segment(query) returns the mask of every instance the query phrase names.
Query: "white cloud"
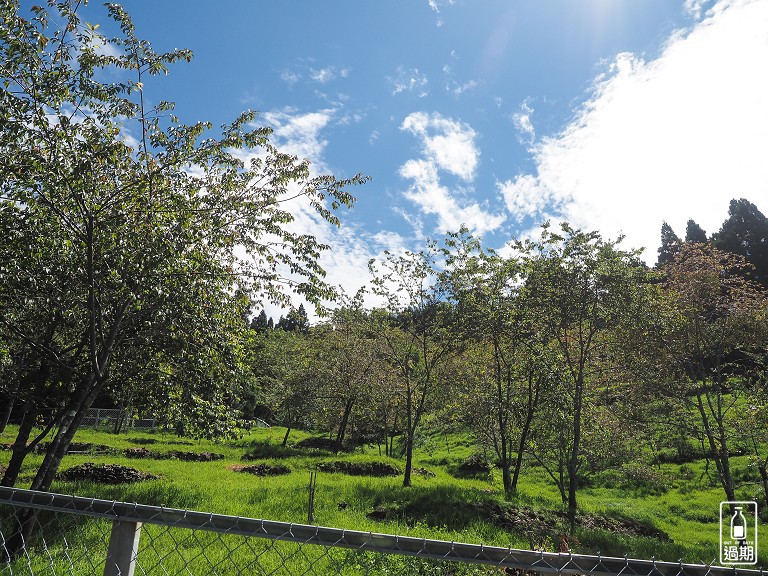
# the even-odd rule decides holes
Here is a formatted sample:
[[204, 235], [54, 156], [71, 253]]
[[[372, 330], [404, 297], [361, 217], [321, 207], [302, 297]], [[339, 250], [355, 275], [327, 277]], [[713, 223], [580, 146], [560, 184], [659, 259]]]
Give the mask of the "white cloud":
[[482, 234], [496, 229], [504, 222], [505, 216], [488, 212], [479, 203], [460, 203], [447, 187], [441, 183], [439, 172], [443, 171], [453, 175], [468, 183], [473, 180], [478, 163], [479, 153], [474, 141], [477, 133], [468, 125], [434, 113], [415, 112], [406, 117], [401, 126], [402, 130], [412, 133], [420, 139], [423, 158], [407, 160], [399, 170], [400, 176], [413, 182], [404, 196], [418, 206], [423, 213], [437, 216], [440, 231], [456, 231], [464, 224], [477, 233]]
[[711, 3], [711, 0], [685, 0], [685, 9], [691, 16], [697, 20], [701, 18], [701, 15], [706, 5]]
[[332, 67], [328, 67], [317, 70], [315, 69], [310, 69], [310, 77], [313, 81], [324, 84], [329, 82], [336, 78], [336, 70]]
[[452, 81], [446, 85], [446, 90], [452, 93], [457, 96], [461, 95], [465, 92], [474, 90], [480, 83], [474, 80], [470, 80], [460, 85], [457, 81]]
[[301, 80], [301, 75], [294, 71], [289, 70], [285, 70], [280, 73], [280, 79], [290, 86], [294, 86], [297, 82]]
[[279, 111], [274, 111], [264, 114], [265, 121], [274, 129], [273, 140], [280, 150], [297, 156], [301, 158], [308, 158], [320, 171], [325, 171], [325, 165], [322, 158], [327, 141], [320, 136], [321, 132], [333, 119], [335, 111], [331, 109], [305, 113], [298, 113], [290, 109]]
[[[297, 195], [298, 189], [294, 186], [285, 195], [292, 198], [283, 203], [282, 207], [292, 215], [293, 220], [285, 225], [290, 232], [314, 235], [319, 242], [327, 245], [331, 248], [322, 252], [319, 261], [326, 272], [325, 281], [332, 285], [342, 287], [347, 294], [352, 294], [369, 282], [368, 261], [372, 258], [381, 258], [385, 249], [397, 253], [403, 251], [406, 241], [396, 233], [384, 230], [374, 234], [359, 229], [349, 222], [350, 213], [341, 213], [342, 225], [340, 229], [323, 220], [305, 198]], [[325, 159], [326, 140], [323, 133], [339, 119], [339, 111], [335, 109], [324, 109], [308, 112], [288, 108], [264, 114], [264, 119], [274, 130], [272, 141], [280, 151], [309, 159], [311, 177], [330, 172]], [[292, 296], [293, 306], [304, 304], [313, 323], [319, 319], [311, 306], [300, 296]], [[264, 311], [276, 320], [287, 311], [267, 303]], [[380, 304], [370, 297], [365, 300], [367, 306]], [[244, 161], [262, 152], [255, 151], [243, 156]], [[288, 270], [282, 270], [286, 277], [293, 277]], [[355, 195], [359, 190], [351, 189]]]
[[529, 145], [535, 141], [535, 130], [531, 120], [531, 116], [534, 111], [530, 106], [530, 102], [527, 98], [521, 105], [519, 111], [512, 115], [512, 120], [514, 125], [518, 132], [520, 142]]
[[532, 216], [537, 219], [544, 219], [543, 214], [547, 211], [557, 207], [559, 203], [550, 191], [541, 185], [539, 179], [531, 175], [524, 174], [517, 177], [513, 180], [498, 184], [500, 191], [508, 209], [518, 222], [522, 221], [525, 216]]
[[475, 145], [476, 132], [468, 125], [442, 116], [437, 113], [429, 114], [422, 112], [415, 112], [406, 117], [401, 126], [402, 130], [410, 132], [421, 139], [423, 152], [427, 158], [439, 168], [447, 171], [467, 181], [471, 181], [474, 177], [478, 162], [479, 152]]
[[395, 95], [404, 92], [416, 93], [419, 97], [424, 97], [429, 94], [428, 83], [429, 85], [428, 77], [416, 68], [406, 69], [401, 66], [396, 69], [394, 76], [385, 78], [392, 86], [392, 94]]
[[768, 189], [768, 162], [764, 161], [768, 143], [768, 39], [765, 28], [768, 17], [768, 2], [751, 0], [722, 0], [707, 12], [707, 17], [689, 30], [674, 34], [658, 59], [647, 62], [631, 54], [618, 55], [607, 73], [596, 80], [593, 95], [578, 112], [576, 119], [559, 134], [535, 143], [536, 174], [522, 175], [500, 186], [509, 209], [517, 218], [541, 214], [547, 201], [560, 207], [558, 214], [577, 226], [600, 230], [605, 236], [614, 237], [623, 231], [630, 246], [646, 247], [645, 260], [655, 262], [661, 223], [666, 220], [682, 235], [687, 218], [694, 218], [709, 234], [717, 230], [726, 216], [730, 198], [746, 196], [766, 212], [765, 200]]

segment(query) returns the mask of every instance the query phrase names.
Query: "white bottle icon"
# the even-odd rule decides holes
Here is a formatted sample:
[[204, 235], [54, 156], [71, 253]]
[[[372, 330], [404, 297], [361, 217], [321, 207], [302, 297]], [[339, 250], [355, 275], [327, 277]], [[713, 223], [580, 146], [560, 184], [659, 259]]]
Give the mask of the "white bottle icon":
[[746, 520], [742, 513], [742, 507], [735, 507], [735, 511], [730, 522], [730, 526], [731, 538], [734, 540], [746, 540]]

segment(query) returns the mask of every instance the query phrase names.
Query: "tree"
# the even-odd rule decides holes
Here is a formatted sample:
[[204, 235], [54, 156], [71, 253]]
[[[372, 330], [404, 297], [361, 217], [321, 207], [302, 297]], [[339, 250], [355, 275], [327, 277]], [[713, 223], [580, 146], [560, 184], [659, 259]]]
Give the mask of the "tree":
[[738, 200], [732, 199], [729, 206], [729, 215], [718, 232], [714, 235], [713, 244], [718, 249], [743, 256], [753, 267], [749, 274], [749, 278], [768, 288], [768, 220], [754, 204], [743, 198]]
[[415, 435], [437, 385], [441, 366], [456, 345], [448, 329], [452, 319], [450, 307], [443, 299], [442, 288], [435, 280], [435, 260], [437, 252], [433, 244], [427, 250], [417, 253], [407, 252], [401, 256], [395, 256], [386, 251], [384, 261], [377, 266], [375, 260], [370, 260], [369, 267], [374, 277], [372, 281], [373, 292], [386, 299], [386, 308], [372, 311], [373, 329], [382, 343], [384, 357], [396, 372], [403, 401], [405, 418], [405, 451], [406, 461], [403, 484], [410, 487]]
[[541, 391], [547, 376], [547, 363], [542, 360], [546, 343], [526, 305], [525, 280], [528, 272], [523, 258], [513, 256], [505, 258], [492, 251], [484, 251], [479, 242], [462, 231], [446, 240], [451, 250], [447, 259], [447, 270], [443, 276], [456, 307], [458, 330], [457, 338], [475, 343], [475, 347], [466, 352], [473, 356], [474, 371], [478, 375], [468, 378], [469, 389], [464, 407], [474, 412], [469, 420], [494, 449], [501, 469], [505, 494], [514, 495], [522, 467], [523, 457], [534, 418], [538, 410]]
[[251, 329], [261, 332], [268, 330], [269, 322], [265, 310], [262, 309], [259, 315], [253, 318], [250, 325]]
[[[22, 459], [49, 431], [56, 430], [31, 488], [47, 489], [87, 409], [105, 389], [112, 375], [126, 371], [130, 348], [141, 345], [153, 360], [154, 384], [191, 408], [209, 405], [208, 415], [195, 418], [195, 427], [218, 421], [223, 392], [238, 368], [235, 326], [241, 326], [242, 307], [236, 304], [238, 289], [260, 300], [288, 304], [285, 284], [315, 304], [334, 295], [317, 260], [324, 247], [315, 237], [287, 230], [293, 216], [281, 207], [286, 198], [302, 196], [328, 223], [339, 225], [335, 210], [354, 201], [345, 188], [366, 180], [359, 176], [347, 180], [311, 175], [309, 163], [279, 152], [269, 143], [270, 129], [251, 127], [256, 115], [246, 112], [214, 137], [208, 124], [183, 125], [171, 114], [172, 104], [162, 103], [149, 114], [143, 107], [144, 77], [166, 72], [166, 64], [192, 58], [186, 49], [159, 55], [137, 36], [129, 17], [119, 5], [108, 4], [108, 14], [120, 25], [121, 35], [108, 42], [121, 48], [118, 56], [101, 49], [108, 41], [77, 16], [77, 2], [56, 2], [53, 16], [36, 6], [31, 17], [22, 17], [18, 3], [4, 3], [0, 20], [0, 119], [0, 228], [17, 231], [0, 248], [0, 335], [13, 346], [17, 377], [15, 393], [22, 422], [4, 484], [14, 484]], [[115, 69], [123, 81], [101, 83], [103, 69]], [[33, 424], [43, 421], [43, 433], [29, 442]], [[135, 126], [141, 135], [136, 146], [128, 136]]]
[[562, 423], [567, 435], [560, 438], [558, 452], [564, 460], [564, 470], [553, 478], [561, 487], [561, 493], [567, 493], [568, 517], [573, 528], [577, 507], [577, 490], [583, 475], [584, 455], [582, 445], [585, 413], [599, 386], [605, 384], [610, 369], [605, 360], [609, 358], [611, 349], [618, 344], [612, 336], [615, 328], [625, 323], [631, 323], [637, 315], [636, 309], [642, 302], [642, 289], [647, 281], [647, 272], [638, 259], [638, 253], [620, 250], [615, 242], [603, 240], [596, 232], [584, 232], [562, 224], [562, 235], [551, 232], [545, 225], [541, 240], [531, 247], [530, 271], [525, 285], [530, 294], [529, 305], [532, 313], [540, 319], [557, 354], [558, 369], [554, 372], [562, 376], [557, 388], [565, 401], [560, 407]]
[[761, 287], [744, 278], [749, 266], [743, 257], [702, 244], [685, 244], [681, 251], [663, 270], [666, 276], [665, 289], [671, 311], [663, 340], [663, 360], [668, 372], [665, 390], [678, 401], [682, 401], [697, 417], [697, 434], [704, 438], [717, 470], [718, 478], [728, 500], [735, 501], [735, 486], [730, 461], [732, 444], [742, 433], [740, 427], [739, 398], [744, 395], [749, 375], [761, 369], [767, 338], [765, 320], [767, 298]]
[[685, 242], [694, 243], [705, 243], [708, 241], [706, 233], [694, 220], [690, 219], [687, 222], [686, 229]]
[[306, 334], [309, 329], [309, 323], [308, 316], [304, 307], [301, 303], [298, 309], [291, 307], [291, 308], [286, 316], [281, 316], [275, 328], [287, 331], [298, 331]]
[[657, 267], [662, 265], [673, 257], [679, 250], [681, 242], [679, 238], [675, 233], [670, 225], [666, 221], [662, 223], [661, 232], [661, 245], [656, 252], [658, 252]]
[[[384, 380], [379, 345], [370, 326], [370, 317], [363, 307], [363, 292], [359, 291], [355, 297], [344, 301], [333, 313], [328, 322], [313, 329], [311, 334], [318, 353], [313, 367], [319, 376], [321, 390], [317, 392], [322, 398], [326, 415], [325, 421], [328, 429], [336, 428], [335, 445], [338, 450], [342, 449], [354, 420], [353, 411], [366, 412], [373, 416], [377, 403], [376, 387], [381, 388]], [[368, 424], [366, 432], [373, 433], [375, 418]]]

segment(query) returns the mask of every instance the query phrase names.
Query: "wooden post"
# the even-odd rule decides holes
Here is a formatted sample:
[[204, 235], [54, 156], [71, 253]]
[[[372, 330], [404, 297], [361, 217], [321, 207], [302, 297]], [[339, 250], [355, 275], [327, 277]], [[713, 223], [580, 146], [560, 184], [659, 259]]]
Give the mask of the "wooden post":
[[309, 488], [308, 509], [308, 524], [314, 524], [314, 504], [316, 484], [316, 476], [317, 476], [315, 471], [311, 471], [310, 474]]
[[105, 560], [104, 576], [134, 576], [135, 561], [138, 549], [141, 527], [142, 522], [128, 522], [116, 520], [113, 522], [106, 561]]

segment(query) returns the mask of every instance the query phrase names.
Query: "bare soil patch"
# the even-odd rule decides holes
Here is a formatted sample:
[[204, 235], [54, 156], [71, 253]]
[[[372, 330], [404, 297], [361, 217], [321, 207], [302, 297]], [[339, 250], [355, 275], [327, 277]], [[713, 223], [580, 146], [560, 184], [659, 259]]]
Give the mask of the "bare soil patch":
[[233, 465], [228, 468], [234, 471], [252, 474], [258, 476], [272, 476], [289, 474], [292, 471], [287, 466], [281, 465], [273, 465], [262, 463], [261, 464], [247, 465]]
[[160, 478], [158, 476], [129, 467], [116, 464], [97, 464], [90, 462], [73, 467], [60, 474], [62, 478], [69, 481], [84, 480], [113, 485]]
[[354, 476], [370, 476], [377, 477], [396, 476], [402, 473], [398, 468], [388, 463], [382, 462], [358, 462], [336, 461], [322, 462], [318, 464], [317, 468], [324, 472], [337, 473], [341, 473]]

